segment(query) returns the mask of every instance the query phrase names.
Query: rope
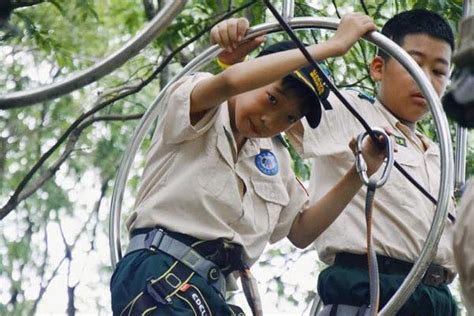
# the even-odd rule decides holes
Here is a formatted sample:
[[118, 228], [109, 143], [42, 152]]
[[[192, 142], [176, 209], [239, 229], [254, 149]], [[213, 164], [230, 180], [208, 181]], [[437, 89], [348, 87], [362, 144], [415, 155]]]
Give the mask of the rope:
[[380, 294], [379, 275], [378, 266], [372, 233], [372, 221], [373, 205], [375, 193], [377, 186], [376, 181], [370, 179], [367, 189], [365, 212], [367, 231], [367, 248], [368, 268], [369, 276], [370, 292], [370, 296], [369, 315], [373, 316], [377, 315], [379, 307], [380, 299]]

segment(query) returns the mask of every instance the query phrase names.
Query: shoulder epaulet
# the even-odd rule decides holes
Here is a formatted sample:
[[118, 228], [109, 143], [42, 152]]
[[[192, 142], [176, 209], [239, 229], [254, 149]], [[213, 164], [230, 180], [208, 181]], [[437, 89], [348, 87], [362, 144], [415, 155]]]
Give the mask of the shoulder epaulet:
[[283, 134], [280, 134], [274, 137], [284, 146], [284, 147], [288, 149], [289, 148], [289, 144], [288, 143], [282, 135]]
[[358, 91], [358, 96], [360, 99], [364, 99], [368, 101], [372, 104], [376, 103], [375, 102], [375, 98], [369, 94], [361, 91]]
[[358, 98], [366, 100], [372, 104], [376, 103], [375, 102], [375, 97], [372, 96], [372, 95], [360, 90], [353, 88], [349, 88], [346, 90], [350, 90], [353, 91], [357, 93]]

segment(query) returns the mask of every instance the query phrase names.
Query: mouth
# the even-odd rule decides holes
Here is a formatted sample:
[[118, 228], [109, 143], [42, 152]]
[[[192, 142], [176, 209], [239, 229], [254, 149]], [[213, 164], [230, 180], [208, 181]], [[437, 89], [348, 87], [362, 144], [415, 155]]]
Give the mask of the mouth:
[[410, 95], [411, 97], [417, 104], [426, 105], [427, 102], [424, 96], [419, 92], [415, 92], [417, 93], [413, 93]]

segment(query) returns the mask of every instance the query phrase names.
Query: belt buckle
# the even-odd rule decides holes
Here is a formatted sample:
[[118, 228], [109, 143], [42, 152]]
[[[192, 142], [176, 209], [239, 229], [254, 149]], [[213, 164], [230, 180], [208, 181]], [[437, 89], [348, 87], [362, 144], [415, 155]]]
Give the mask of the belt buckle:
[[165, 233], [162, 229], [153, 229], [146, 238], [145, 240], [145, 244], [147, 248], [155, 252], [158, 250]]
[[424, 284], [431, 286], [438, 287], [444, 283], [445, 281], [444, 270], [441, 268], [435, 267], [430, 265], [427, 270], [422, 280]]

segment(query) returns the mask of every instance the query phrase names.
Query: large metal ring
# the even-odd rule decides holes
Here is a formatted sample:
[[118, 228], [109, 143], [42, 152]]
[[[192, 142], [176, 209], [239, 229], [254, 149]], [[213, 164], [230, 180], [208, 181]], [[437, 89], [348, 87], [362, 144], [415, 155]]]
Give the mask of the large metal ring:
[[10, 94], [0, 95], [0, 108], [4, 105], [10, 107], [14, 107], [34, 104], [61, 96], [83, 87], [99, 79], [115, 70], [133, 57], [159, 35], [170, 24], [186, 3], [186, 0], [168, 0], [166, 4], [152, 20], [137, 34], [114, 53], [90, 67], [86, 69], [73, 74], [61, 81], [33, 89], [28, 89], [23, 91], [8, 93]]
[[[435, 215], [424, 246], [419, 257], [401, 286], [380, 313], [380, 315], [393, 315], [405, 302], [417, 286], [433, 257], [440, 239], [446, 220], [453, 179], [452, 146], [447, 119], [443, 113], [439, 98], [417, 63], [401, 48], [388, 38], [377, 32], [373, 32], [363, 37], [367, 40], [378, 46], [399, 61], [408, 71], [419, 86], [421, 91], [428, 103], [437, 129], [441, 152], [441, 178]], [[114, 268], [118, 261], [122, 257], [120, 235], [120, 219], [122, 202], [128, 175], [136, 154], [150, 126], [157, 117], [160, 111], [160, 102], [169, 86], [184, 76], [199, 69], [215, 58], [221, 50], [215, 45], [206, 50], [187, 64], [183, 70], [169, 82], [167, 86], [161, 91], [144, 115], [134, 133], [120, 164], [112, 196], [109, 233], [110, 239], [111, 262]], [[292, 19], [288, 22], [293, 28], [298, 29], [318, 28], [336, 30], [339, 24], [340, 20], [332, 18], [316, 17], [301, 17]], [[245, 40], [266, 34], [282, 31], [280, 26], [277, 22], [263, 24], [253, 27], [249, 32]]]

